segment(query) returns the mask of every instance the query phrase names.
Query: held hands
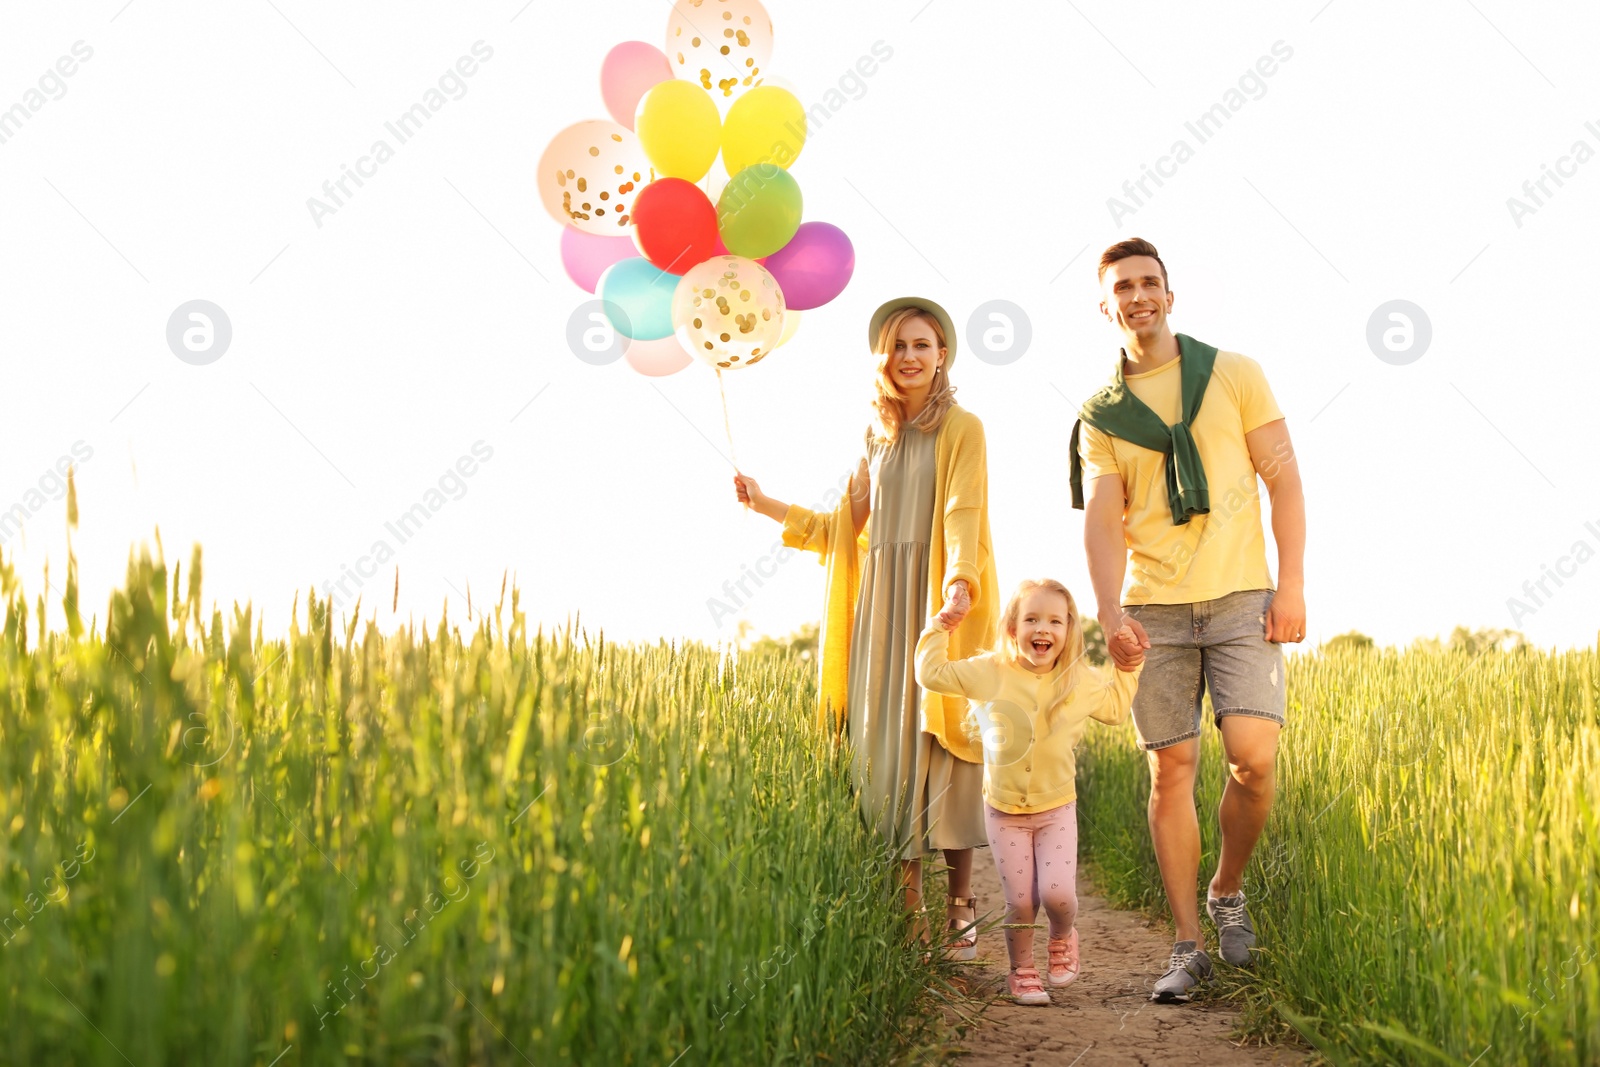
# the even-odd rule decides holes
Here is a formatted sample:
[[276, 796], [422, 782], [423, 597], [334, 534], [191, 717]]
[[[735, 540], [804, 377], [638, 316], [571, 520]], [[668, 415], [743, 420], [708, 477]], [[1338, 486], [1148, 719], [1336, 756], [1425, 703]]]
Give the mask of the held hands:
[[1144, 651], [1150, 647], [1150, 642], [1141, 624], [1118, 608], [1100, 612], [1099, 619], [1103, 632], [1108, 635], [1107, 650], [1117, 669], [1129, 672], [1143, 661]]
[[1130, 624], [1125, 624], [1112, 635], [1108, 642], [1108, 651], [1110, 651], [1118, 669], [1129, 673], [1144, 661], [1144, 647]]
[[970, 596], [965, 580], [959, 579], [952, 583], [947, 593], [947, 599], [937, 616], [940, 627], [947, 631], [954, 630], [971, 610]]

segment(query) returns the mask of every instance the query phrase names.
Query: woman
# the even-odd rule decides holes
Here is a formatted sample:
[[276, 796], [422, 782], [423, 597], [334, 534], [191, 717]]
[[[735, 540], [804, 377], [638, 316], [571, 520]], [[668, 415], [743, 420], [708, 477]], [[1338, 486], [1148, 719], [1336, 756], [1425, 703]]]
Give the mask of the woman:
[[950, 377], [957, 337], [947, 312], [931, 300], [905, 298], [886, 302], [872, 317], [867, 336], [877, 359], [873, 425], [866, 430], [865, 449], [846, 496], [830, 514], [785, 504], [763, 494], [754, 478], [735, 474], [738, 499], [783, 524], [783, 544], [817, 551], [827, 567], [827, 604], [821, 632], [819, 715], [835, 731], [843, 717], [851, 745], [852, 778], [867, 821], [903, 858], [907, 908], [921, 910], [923, 854], [942, 849], [950, 870], [947, 918], [954, 958], [976, 958], [976, 901], [971, 895], [972, 848], [987, 843], [983, 818], [981, 741], [967, 737], [962, 725], [968, 708], [966, 698], [923, 692], [914, 678], [915, 647], [927, 617], [938, 611], [953, 632], [951, 659], [966, 657], [992, 646], [996, 632], [998, 589], [989, 534], [985, 442], [980, 420], [955, 403]]

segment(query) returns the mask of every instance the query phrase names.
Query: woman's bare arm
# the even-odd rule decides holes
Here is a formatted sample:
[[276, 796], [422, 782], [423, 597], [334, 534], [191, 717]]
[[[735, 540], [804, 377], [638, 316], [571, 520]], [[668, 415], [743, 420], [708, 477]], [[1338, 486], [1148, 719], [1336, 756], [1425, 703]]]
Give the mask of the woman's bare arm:
[[790, 506], [762, 493], [756, 480], [750, 476], [735, 474], [734, 479], [736, 494], [739, 502], [745, 504], [759, 513], [779, 522], [783, 522]]

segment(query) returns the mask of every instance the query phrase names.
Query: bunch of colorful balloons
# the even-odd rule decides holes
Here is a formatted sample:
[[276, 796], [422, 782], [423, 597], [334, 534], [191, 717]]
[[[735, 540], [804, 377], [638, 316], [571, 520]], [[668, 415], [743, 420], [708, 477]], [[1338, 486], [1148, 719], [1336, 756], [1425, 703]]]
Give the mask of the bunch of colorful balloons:
[[563, 225], [561, 261], [574, 283], [599, 296], [610, 325], [628, 341], [624, 357], [639, 373], [655, 376], [676, 373], [696, 358], [720, 371], [754, 365], [795, 335], [801, 312], [827, 304], [845, 288], [854, 269], [854, 250], [843, 230], [824, 222], [802, 222], [802, 190], [788, 171], [806, 144], [806, 111], [792, 92], [763, 82], [773, 43], [771, 20], [758, 0], [677, 0], [668, 21], [665, 52], [638, 40], [618, 44], [605, 58], [601, 73], [602, 96], [613, 121], [589, 120], [567, 127], [552, 140], [538, 164], [538, 184], [545, 208]]

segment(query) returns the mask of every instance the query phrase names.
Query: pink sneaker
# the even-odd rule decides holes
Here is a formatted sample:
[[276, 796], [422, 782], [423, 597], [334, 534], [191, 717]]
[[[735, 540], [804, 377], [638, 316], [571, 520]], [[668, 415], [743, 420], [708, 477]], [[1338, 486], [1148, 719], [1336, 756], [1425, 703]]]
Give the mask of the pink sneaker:
[[1050, 938], [1048, 942], [1049, 963], [1048, 968], [1048, 979], [1051, 987], [1063, 987], [1071, 983], [1078, 975], [1080, 967], [1079, 952], [1079, 934], [1074, 926], [1067, 938], [1063, 939]]
[[1017, 1003], [1024, 1005], [1041, 1006], [1050, 1004], [1049, 995], [1045, 990], [1036, 969], [1031, 967], [1013, 969], [1008, 975], [1007, 982], [1009, 991]]

